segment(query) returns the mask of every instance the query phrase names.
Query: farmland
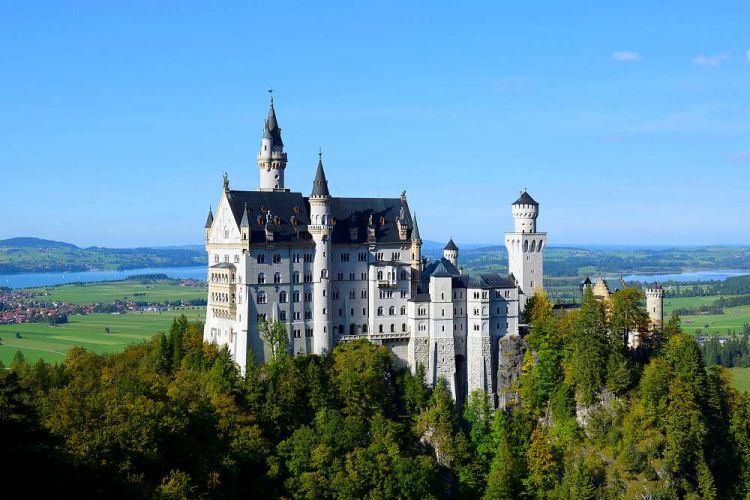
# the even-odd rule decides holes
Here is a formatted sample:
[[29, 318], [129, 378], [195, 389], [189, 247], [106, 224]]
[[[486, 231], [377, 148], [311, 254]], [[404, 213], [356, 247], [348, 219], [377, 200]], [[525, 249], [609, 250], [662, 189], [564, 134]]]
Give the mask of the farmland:
[[153, 283], [145, 283], [135, 280], [125, 280], [121, 281], [92, 283], [78, 283], [44, 288], [26, 289], [27, 291], [45, 294], [44, 299], [51, 302], [63, 302], [80, 305], [100, 303], [112, 303], [118, 301], [125, 302], [129, 301], [155, 303], [161, 303], [182, 300], [186, 301], [206, 298], [206, 289], [202, 287], [180, 285], [176, 280], [166, 280]]
[[[738, 333], [742, 332], [744, 325], [750, 324], [750, 305], [730, 307], [724, 308], [724, 314], [711, 314], [689, 315], [681, 317], [683, 330], [689, 333], [718, 334], [725, 334], [731, 329]], [[711, 305], [719, 296], [701, 296], [703, 297], [665, 298], [664, 305], [665, 321], [675, 309], [684, 308], [694, 308], [704, 305]], [[733, 296], [723, 296], [728, 298]]]
[[[96, 314], [71, 316], [68, 323], [52, 327], [45, 323], [28, 323], [16, 325], [0, 325], [0, 360], [8, 367], [17, 351], [21, 351], [27, 360], [32, 363], [39, 359], [54, 363], [62, 361], [66, 352], [75, 346], [79, 346], [93, 352], [101, 353], [122, 351], [127, 345], [140, 342], [168, 329], [173, 319], [180, 314], [185, 314], [189, 319], [202, 321], [205, 317], [205, 307], [188, 307], [159, 312], [134, 312], [120, 315], [106, 314]], [[20, 333], [20, 338], [16, 338], [16, 332]], [[105, 328], [109, 328], [110, 333], [106, 333]]]

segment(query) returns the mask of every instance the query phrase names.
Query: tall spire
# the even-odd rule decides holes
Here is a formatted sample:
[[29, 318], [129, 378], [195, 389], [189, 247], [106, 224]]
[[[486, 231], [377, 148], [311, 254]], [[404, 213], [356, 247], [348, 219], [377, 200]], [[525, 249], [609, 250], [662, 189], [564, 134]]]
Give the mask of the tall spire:
[[240, 226], [241, 228], [250, 226], [249, 221], [249, 217], [248, 206], [246, 202], [244, 205], [243, 216], [241, 220]]
[[213, 226], [212, 225], [214, 219], [212, 211], [212, 209], [210, 206], [205, 227], [207, 229], [209, 229]]
[[416, 212], [415, 212], [412, 218], [413, 218], [412, 241], [419, 242], [421, 242], [421, 238], [420, 238], [418, 225], [416, 216]]
[[281, 138], [281, 128], [279, 127], [275, 111], [272, 90], [268, 91], [271, 93], [269, 110], [264, 129], [264, 137], [267, 129], [273, 140], [274, 147], [278, 148], [282, 148], [284, 144]]
[[319, 160], [316, 173], [315, 179], [313, 185], [313, 189], [311, 195], [313, 197], [330, 197], [327, 180], [324, 171], [322, 160], [322, 149], [319, 152]]
[[260, 173], [260, 180], [259, 189], [265, 191], [284, 191], [284, 173], [287, 162], [287, 155], [284, 151], [284, 145], [281, 136], [281, 130], [276, 116], [272, 89], [269, 89], [270, 99], [268, 114], [264, 124], [260, 150], [258, 154], [257, 161]]

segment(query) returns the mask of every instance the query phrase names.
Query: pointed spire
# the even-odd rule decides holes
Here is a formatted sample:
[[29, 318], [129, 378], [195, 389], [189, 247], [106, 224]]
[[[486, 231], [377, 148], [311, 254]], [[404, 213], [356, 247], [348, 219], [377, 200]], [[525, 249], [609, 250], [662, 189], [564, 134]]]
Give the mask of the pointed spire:
[[211, 228], [214, 219], [211, 206], [210, 206], [205, 227], [207, 229]]
[[273, 145], [276, 147], [283, 147], [283, 142], [281, 138], [281, 129], [278, 125], [277, 117], [276, 116], [273, 97], [272, 90], [268, 90], [271, 94], [269, 110], [264, 129], [264, 139], [268, 133], [273, 140]]
[[322, 160], [322, 149], [319, 152], [319, 160], [317, 168], [316, 175], [313, 185], [313, 189], [311, 195], [313, 197], [330, 197], [327, 180], [324, 171]]
[[421, 242], [421, 238], [420, 238], [417, 220], [416, 215], [416, 211], [413, 216], [413, 223], [412, 236], [411, 240], [417, 242]]
[[444, 250], [453, 251], [459, 250], [457, 246], [452, 239], [453, 238], [450, 238], [448, 243], [447, 244], [444, 248]]
[[241, 220], [240, 227], [248, 227], [250, 226], [249, 221], [249, 213], [247, 203], [244, 204], [243, 216]]

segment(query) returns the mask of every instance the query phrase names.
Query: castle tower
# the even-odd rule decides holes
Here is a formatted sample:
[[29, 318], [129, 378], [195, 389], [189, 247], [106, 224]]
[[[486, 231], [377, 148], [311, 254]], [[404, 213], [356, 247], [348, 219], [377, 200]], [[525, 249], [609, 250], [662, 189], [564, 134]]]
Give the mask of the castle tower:
[[444, 248], [443, 253], [444, 258], [450, 262], [456, 268], [458, 264], [459, 249], [451, 238], [447, 244]]
[[310, 225], [308, 225], [308, 231], [312, 236], [315, 243], [315, 253], [313, 267], [313, 349], [315, 354], [323, 354], [331, 351], [333, 345], [330, 316], [330, 289], [329, 272], [331, 265], [332, 246], [330, 237], [333, 230], [331, 218], [330, 195], [322, 163], [322, 153], [319, 153], [319, 160], [315, 179], [310, 197]]
[[416, 217], [416, 213], [413, 214], [413, 225], [411, 237], [411, 261], [410, 265], [411, 269], [411, 297], [418, 295], [418, 288], [421, 281], [422, 261], [421, 251], [422, 243], [419, 233], [418, 225]]
[[519, 298], [519, 313], [523, 311], [526, 301], [538, 290], [543, 290], [543, 251], [546, 244], [547, 234], [536, 232], [536, 222], [539, 211], [539, 204], [524, 190], [518, 199], [512, 205], [512, 212], [514, 220], [514, 231], [505, 234], [505, 243], [509, 257], [509, 271], [514, 277], [520, 289]]
[[442, 377], [455, 400], [458, 395], [456, 361], [456, 351], [454, 335], [452, 291], [452, 278], [441, 260], [437, 267], [430, 277], [429, 288], [430, 300], [429, 304], [430, 310], [429, 371], [427, 377], [430, 384], [436, 384]]
[[211, 228], [213, 224], [214, 217], [213, 216], [212, 208], [210, 206], [209, 210], [206, 223], [205, 224], [205, 237], [207, 243], [209, 238]]
[[664, 290], [656, 281], [654, 284], [645, 290], [647, 311], [651, 322], [652, 328], [657, 330], [661, 330], [663, 326], [663, 304]]
[[273, 97], [271, 97], [269, 112], [264, 125], [263, 135], [261, 141], [261, 147], [257, 158], [257, 162], [260, 172], [260, 180], [259, 189], [263, 191], [284, 191], [284, 173], [287, 162], [287, 155], [283, 149], [284, 145], [281, 136], [281, 129], [278, 124], [275, 112]]

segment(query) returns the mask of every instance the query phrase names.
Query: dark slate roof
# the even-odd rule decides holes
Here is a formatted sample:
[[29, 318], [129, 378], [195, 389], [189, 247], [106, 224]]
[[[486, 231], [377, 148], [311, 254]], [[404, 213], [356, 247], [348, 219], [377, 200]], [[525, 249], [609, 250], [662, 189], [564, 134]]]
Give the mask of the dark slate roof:
[[515, 205], [531, 205], [538, 206], [539, 204], [524, 190], [521, 194], [519, 198], [512, 204]]
[[325, 175], [321, 157], [319, 160], [318, 164], [315, 178], [313, 182], [313, 187], [311, 197], [330, 197], [327, 180]]
[[273, 140], [273, 145], [276, 146], [283, 147], [283, 142], [281, 138], [281, 129], [278, 125], [274, 107], [273, 102], [271, 102], [268, 115], [265, 126], [269, 131]]
[[210, 265], [210, 269], [236, 269], [236, 266], [232, 263], [227, 262], [223, 262], [221, 263], [215, 264], [211, 266]]
[[[280, 217], [274, 237], [275, 242], [293, 241], [310, 238], [306, 225], [310, 223], [309, 214], [309, 199], [300, 193], [281, 191], [242, 191], [232, 190], [228, 192], [229, 203], [238, 226], [242, 224], [246, 203], [247, 207], [251, 242], [260, 242], [265, 241], [266, 212], [270, 210], [273, 219]], [[404, 209], [404, 220], [408, 227], [412, 227], [412, 219], [407, 202], [399, 198], [330, 198], [329, 202], [334, 223], [332, 238], [333, 244], [362, 244], [367, 242], [369, 220], [371, 215], [375, 230], [377, 243], [408, 243], [411, 235], [407, 233], [407, 240], [400, 240], [397, 222], [402, 206]], [[356, 238], [352, 240], [352, 226], [357, 228]], [[296, 227], [291, 223], [294, 216], [296, 220]]]
[[[375, 231], [377, 243], [405, 243], [411, 239], [407, 233], [407, 240], [400, 240], [397, 222], [401, 207], [405, 208], [405, 218], [408, 226], [412, 228], [412, 218], [407, 202], [399, 198], [342, 198], [332, 197], [329, 202], [334, 223], [332, 238], [334, 244], [359, 244], [367, 242], [369, 220], [371, 215]], [[352, 239], [352, 230], [355, 226], [357, 230], [356, 239]]]
[[458, 251], [459, 249], [451, 238], [447, 244], [444, 248], [444, 250], [454, 251]]
[[250, 227], [249, 216], [248, 207], [246, 203], [243, 212], [242, 221], [241, 219], [240, 227]]
[[424, 269], [422, 273], [422, 281], [428, 282], [430, 276], [443, 277], [460, 277], [460, 273], [452, 263], [444, 258], [430, 262]]
[[206, 230], [207, 229], [211, 228], [214, 218], [212, 212], [211, 208], [210, 207], [205, 226]]
[[587, 285], [591, 285], [592, 283], [591, 279], [587, 276], [586, 275], [585, 279], [580, 282], [580, 285], [583, 286]]
[[[238, 226], [242, 224], [246, 204], [248, 216], [251, 242], [261, 242], [266, 240], [265, 232], [266, 226], [266, 212], [270, 211], [272, 218], [279, 218], [274, 235], [274, 242], [295, 241], [299, 239], [310, 239], [305, 227], [309, 222], [309, 211], [306, 199], [299, 193], [276, 191], [237, 191], [233, 190], [228, 193], [229, 204]], [[296, 226], [292, 224], [293, 217], [296, 222]], [[298, 238], [298, 229], [301, 234]]]
[[429, 302], [430, 298], [430, 295], [425, 293], [421, 293], [423, 294], [418, 294], [409, 299], [409, 301], [414, 302]]
[[412, 217], [413, 221], [413, 228], [411, 236], [412, 241], [420, 241], [420, 238], [418, 226], [416, 215], [416, 211]]
[[461, 275], [459, 283], [454, 282], [454, 285], [458, 288], [474, 288], [487, 289], [510, 288], [515, 288], [515, 284], [509, 279], [501, 276], [495, 273], [487, 273], [489, 274], [467, 275]]

